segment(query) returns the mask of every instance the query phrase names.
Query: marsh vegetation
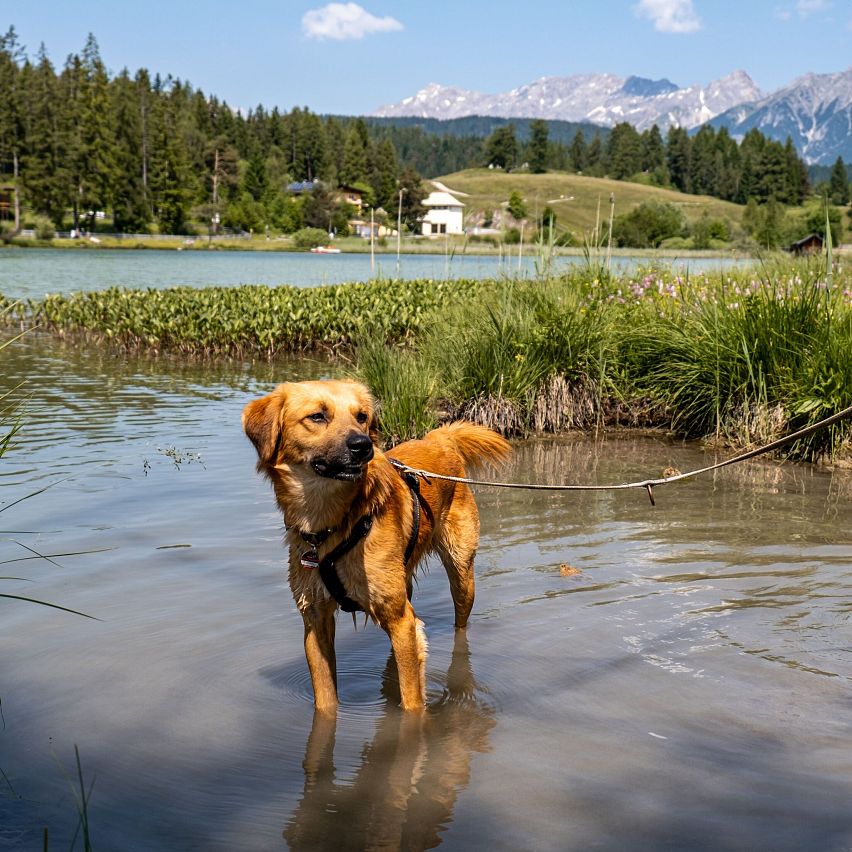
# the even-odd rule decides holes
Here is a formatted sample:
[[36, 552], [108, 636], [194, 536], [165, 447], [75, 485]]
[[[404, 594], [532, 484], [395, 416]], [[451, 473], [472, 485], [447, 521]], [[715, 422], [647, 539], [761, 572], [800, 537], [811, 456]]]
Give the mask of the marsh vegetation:
[[[661, 267], [613, 277], [600, 264], [531, 280], [381, 281], [306, 289], [258, 286], [106, 291], [44, 297], [12, 308], [13, 316], [59, 334], [126, 348], [200, 356], [274, 357], [295, 352], [317, 351], [344, 362], [374, 389], [381, 403], [382, 429], [393, 441], [417, 435], [439, 420], [463, 415], [513, 436], [615, 425], [666, 428], [684, 436], [711, 438], [740, 446], [768, 440], [817, 420], [852, 403], [852, 282], [848, 272], [838, 269], [829, 278], [822, 260], [785, 261], [744, 269], [686, 276]], [[792, 448], [792, 455], [813, 460], [840, 450], [849, 435], [849, 427], [836, 427]]]

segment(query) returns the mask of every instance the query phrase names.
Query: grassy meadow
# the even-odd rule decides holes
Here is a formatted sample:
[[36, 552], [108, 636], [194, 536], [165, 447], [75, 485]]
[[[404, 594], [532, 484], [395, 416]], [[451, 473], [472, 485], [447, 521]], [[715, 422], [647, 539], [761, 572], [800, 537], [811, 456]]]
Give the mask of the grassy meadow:
[[556, 213], [556, 229], [561, 232], [567, 230], [579, 235], [592, 233], [598, 220], [598, 202], [601, 227], [609, 220], [610, 194], [615, 196], [615, 215], [624, 214], [645, 201], [657, 201], [674, 204], [691, 223], [706, 214], [712, 218], [724, 218], [738, 225], [742, 219], [743, 206], [708, 196], [691, 195], [668, 189], [637, 183], [598, 178], [563, 172], [550, 172], [539, 174], [524, 172], [505, 173], [499, 170], [480, 168], [466, 170], [444, 176], [438, 179], [452, 190], [467, 195], [458, 197], [466, 206], [466, 216], [472, 211], [498, 210], [505, 206], [511, 191], [517, 191], [523, 197], [531, 217], [549, 207]]
[[[708, 438], [740, 448], [767, 441], [852, 405], [852, 275], [838, 268], [829, 281], [822, 258], [796, 262], [780, 259], [747, 269], [682, 277], [664, 268], [649, 267], [629, 275], [611, 277], [592, 262], [567, 274], [523, 280], [457, 281], [380, 281], [305, 289], [257, 286], [136, 291], [119, 289], [49, 297], [7, 309], [7, 316], [70, 338], [114, 346], [198, 356], [274, 357], [281, 354], [313, 350], [343, 361], [350, 372], [367, 382], [379, 398], [383, 432], [393, 441], [418, 435], [439, 421], [464, 416], [513, 435], [618, 426], [661, 427], [687, 437]], [[849, 423], [817, 434], [791, 449], [794, 456], [815, 460], [849, 446]]]

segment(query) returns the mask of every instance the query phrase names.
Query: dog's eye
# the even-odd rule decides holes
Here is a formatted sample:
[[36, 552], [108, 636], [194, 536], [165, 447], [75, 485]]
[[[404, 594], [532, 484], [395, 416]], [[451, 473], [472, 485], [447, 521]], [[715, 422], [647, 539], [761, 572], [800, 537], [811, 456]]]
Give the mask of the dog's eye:
[[363, 412], [359, 412], [356, 416], [357, 423], [363, 424], [367, 423], [368, 419], [369, 419], [367, 414]]
[[310, 420], [316, 423], [323, 423], [327, 421], [325, 413], [320, 411], [309, 415], [306, 419]]

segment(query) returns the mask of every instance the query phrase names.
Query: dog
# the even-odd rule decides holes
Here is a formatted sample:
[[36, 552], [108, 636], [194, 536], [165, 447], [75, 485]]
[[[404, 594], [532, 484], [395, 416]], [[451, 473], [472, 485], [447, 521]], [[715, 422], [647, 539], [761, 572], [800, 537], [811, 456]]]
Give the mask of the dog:
[[268, 477], [284, 519], [289, 553], [289, 583], [304, 624], [304, 645], [317, 711], [333, 713], [338, 703], [334, 641], [336, 609], [362, 610], [388, 633], [398, 672], [402, 709], [419, 710], [424, 707], [427, 645], [423, 623], [416, 617], [411, 601], [415, 567], [428, 553], [437, 553], [447, 571], [458, 631], [466, 627], [474, 599], [473, 559], [478, 545], [479, 518], [472, 492], [465, 483], [415, 477], [396, 465], [462, 478], [486, 465], [500, 465], [510, 454], [509, 442], [490, 429], [461, 420], [432, 430], [422, 439], [402, 443], [386, 453], [378, 447], [378, 428], [373, 397], [364, 385], [347, 379], [280, 384], [273, 392], [246, 405], [241, 421], [259, 456], [258, 469]]

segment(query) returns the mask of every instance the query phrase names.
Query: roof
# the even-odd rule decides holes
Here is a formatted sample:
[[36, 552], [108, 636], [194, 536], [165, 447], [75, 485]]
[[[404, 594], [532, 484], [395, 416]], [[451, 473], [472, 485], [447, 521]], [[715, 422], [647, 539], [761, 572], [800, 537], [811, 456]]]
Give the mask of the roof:
[[313, 191], [315, 185], [315, 181], [302, 181], [300, 182], [295, 182], [288, 184], [287, 188], [289, 191], [297, 193], [302, 192], [309, 192]]
[[816, 242], [821, 245], [824, 243], [824, 239], [822, 235], [814, 233], [812, 233], [807, 236], [791, 244], [790, 250], [794, 250]]
[[465, 205], [453, 196], [446, 192], [439, 191], [437, 192], [432, 192], [427, 198], [423, 200], [422, 204], [427, 207], [435, 207], [439, 206], [444, 207], [464, 207]]

